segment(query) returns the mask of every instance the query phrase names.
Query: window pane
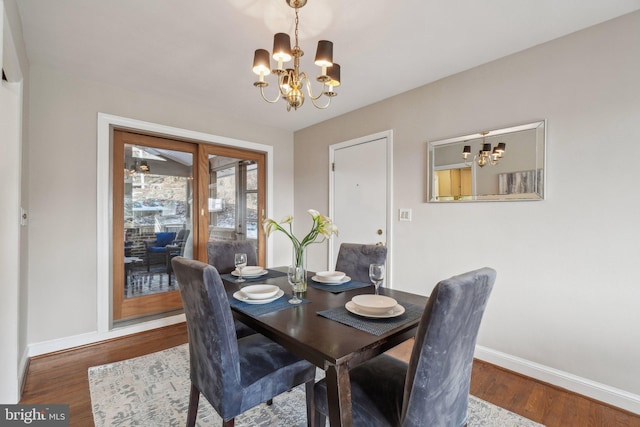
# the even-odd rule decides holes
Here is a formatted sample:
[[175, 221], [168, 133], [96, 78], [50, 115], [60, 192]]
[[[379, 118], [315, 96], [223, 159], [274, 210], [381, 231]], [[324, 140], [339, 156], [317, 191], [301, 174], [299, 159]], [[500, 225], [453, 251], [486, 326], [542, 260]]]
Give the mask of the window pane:
[[175, 277], [169, 275], [169, 262], [174, 255], [190, 256], [192, 249], [187, 242], [192, 225], [191, 205], [189, 201], [192, 197], [192, 155], [188, 153], [163, 149], [125, 144], [124, 214], [125, 268], [125, 299], [175, 290]]
[[247, 165], [246, 180], [246, 189], [250, 191], [257, 191], [258, 186], [257, 163]]
[[236, 225], [236, 178], [235, 167], [231, 167], [214, 172], [215, 178], [215, 187], [213, 193], [213, 201], [210, 201], [210, 212], [214, 213], [211, 224], [217, 227], [230, 229], [234, 230]]
[[258, 197], [257, 193], [248, 193], [246, 196], [246, 237], [249, 239], [257, 239], [258, 221]]

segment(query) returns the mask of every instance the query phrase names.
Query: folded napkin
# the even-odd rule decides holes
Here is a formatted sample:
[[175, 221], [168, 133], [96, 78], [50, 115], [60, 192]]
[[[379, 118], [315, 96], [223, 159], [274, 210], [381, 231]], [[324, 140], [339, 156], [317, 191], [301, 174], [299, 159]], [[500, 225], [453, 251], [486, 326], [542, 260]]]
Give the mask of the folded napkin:
[[352, 280], [343, 284], [337, 285], [333, 285], [327, 284], [313, 280], [314, 279], [308, 279], [308, 286], [311, 286], [317, 289], [326, 291], [334, 293], [339, 293], [351, 290], [365, 287], [370, 286], [374, 286], [370, 283], [365, 283]]
[[407, 323], [420, 318], [423, 314], [424, 308], [420, 306], [408, 303], [399, 302], [405, 309], [405, 313], [399, 316], [391, 318], [368, 318], [356, 315], [350, 312], [343, 307], [339, 307], [332, 309], [317, 312], [317, 314], [330, 319], [369, 333], [378, 336], [382, 335]]
[[227, 295], [231, 307], [243, 312], [254, 317], [298, 306], [309, 303], [311, 301], [301, 298], [303, 303], [295, 304], [291, 304], [287, 301], [292, 298], [292, 295], [285, 293], [283, 296], [272, 302], [263, 304], [249, 304], [233, 297], [233, 292], [228, 292]]

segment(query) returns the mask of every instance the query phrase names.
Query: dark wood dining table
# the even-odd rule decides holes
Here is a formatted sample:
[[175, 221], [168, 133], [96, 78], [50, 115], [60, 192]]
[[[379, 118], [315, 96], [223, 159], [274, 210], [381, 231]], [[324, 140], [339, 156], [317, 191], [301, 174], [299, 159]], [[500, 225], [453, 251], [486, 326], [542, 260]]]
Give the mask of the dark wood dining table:
[[[374, 293], [373, 285], [366, 287], [338, 293], [317, 289], [309, 285], [307, 291], [300, 296], [310, 303], [296, 305], [286, 309], [257, 316], [253, 316], [232, 307], [234, 317], [287, 349], [298, 356], [307, 360], [325, 371], [326, 376], [330, 426], [352, 426], [351, 397], [349, 370], [360, 364], [413, 337], [420, 319], [415, 319], [379, 336], [369, 333], [317, 314], [317, 312], [343, 306], [358, 294]], [[380, 293], [391, 297], [400, 302], [426, 307], [427, 297], [392, 289], [380, 288]], [[285, 293], [291, 294], [291, 288], [287, 281], [285, 269], [274, 269], [285, 273], [283, 276], [257, 281], [244, 282], [242, 286], [260, 283], [266, 283], [279, 286]], [[240, 289], [239, 283], [222, 279], [231, 299], [231, 293]], [[313, 274], [309, 274], [310, 281]]]

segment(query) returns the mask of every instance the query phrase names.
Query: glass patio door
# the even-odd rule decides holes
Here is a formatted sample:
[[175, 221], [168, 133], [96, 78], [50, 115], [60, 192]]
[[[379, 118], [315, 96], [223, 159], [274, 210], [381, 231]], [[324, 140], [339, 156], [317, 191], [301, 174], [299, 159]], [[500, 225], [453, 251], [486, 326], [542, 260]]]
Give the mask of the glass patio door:
[[171, 259], [178, 255], [193, 258], [194, 254], [193, 243], [197, 237], [197, 220], [193, 214], [197, 196], [194, 163], [197, 153], [197, 144], [114, 130], [113, 219], [113, 321], [169, 312], [182, 308], [178, 287], [171, 265]]
[[[202, 209], [206, 214], [201, 222], [201, 234], [208, 237], [203, 241], [222, 240], [251, 240], [255, 242], [258, 253], [258, 261], [261, 265], [265, 265], [266, 259], [266, 250], [263, 233], [259, 233], [261, 221], [264, 217], [266, 193], [266, 178], [265, 157], [264, 153], [227, 147], [208, 145], [202, 145], [202, 157], [207, 159], [200, 171], [202, 176], [208, 176], [208, 186], [203, 188], [202, 200], [207, 200]], [[206, 254], [206, 244], [202, 253]]]

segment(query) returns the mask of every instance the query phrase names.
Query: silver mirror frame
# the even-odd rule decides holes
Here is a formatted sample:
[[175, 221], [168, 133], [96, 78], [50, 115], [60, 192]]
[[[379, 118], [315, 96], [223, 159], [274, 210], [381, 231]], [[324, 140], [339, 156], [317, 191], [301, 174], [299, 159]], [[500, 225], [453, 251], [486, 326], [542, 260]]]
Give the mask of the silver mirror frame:
[[[509, 144], [508, 139], [510, 134], [532, 130], [535, 137], [535, 158], [525, 160], [531, 164], [534, 172], [530, 171], [510, 171], [501, 175], [524, 173], [535, 173], [531, 192], [500, 194], [500, 190], [492, 194], [477, 194], [475, 179], [474, 177], [472, 186], [472, 195], [455, 199], [451, 197], [439, 197], [435, 187], [435, 171], [445, 169], [455, 169], [467, 166], [472, 166], [472, 174], [475, 178], [478, 169], [472, 159], [471, 165], [465, 163], [462, 157], [463, 146], [474, 140], [481, 140], [484, 135], [480, 132], [467, 135], [429, 142], [428, 157], [427, 198], [427, 202], [434, 203], [493, 201], [525, 201], [544, 200], [545, 195], [546, 177], [546, 120], [482, 132], [488, 132], [487, 137], [495, 138], [496, 137], [507, 138], [507, 150], [505, 159], [501, 160], [507, 162], [509, 153]], [[436, 150], [454, 146], [457, 151], [459, 145], [460, 159], [444, 166], [438, 164], [436, 157]], [[485, 166], [486, 169], [494, 166]]]

